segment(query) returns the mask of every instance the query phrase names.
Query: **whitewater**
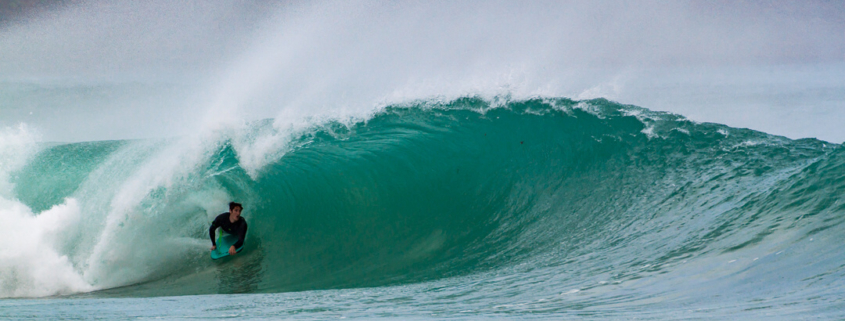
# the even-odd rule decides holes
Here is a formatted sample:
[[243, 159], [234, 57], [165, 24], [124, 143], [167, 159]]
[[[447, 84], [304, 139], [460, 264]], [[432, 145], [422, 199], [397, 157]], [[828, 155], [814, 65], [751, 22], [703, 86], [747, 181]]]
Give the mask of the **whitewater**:
[[[266, 5], [246, 14], [238, 3], [128, 5], [81, 1], [0, 27], [0, 255], [0, 319], [125, 320], [148, 319], [621, 319], [839, 319], [845, 317], [845, 199], [845, 150], [836, 111], [843, 104], [842, 62], [760, 65], [757, 59], [782, 59], [732, 44], [724, 48], [705, 42], [724, 27], [681, 35], [656, 30], [683, 19], [696, 2], [667, 4], [656, 13], [668, 21], [649, 26], [651, 11], [617, 3], [596, 7], [577, 2], [569, 12], [550, 2], [527, 5], [461, 3], [438, 7], [413, 2], [400, 5], [366, 2]], [[242, 253], [220, 260], [209, 259], [208, 225], [232, 200], [243, 204], [249, 231]], [[631, 26], [678, 41], [688, 34], [708, 45], [671, 52], [673, 45], [615, 56], [628, 37], [606, 38]], [[593, 33], [577, 28], [605, 10], [623, 22]], [[224, 22], [241, 37], [206, 34]], [[172, 44], [195, 45], [220, 41], [198, 54]], [[664, 66], [680, 56], [706, 67]], [[730, 65], [695, 57], [705, 47]], [[146, 32], [173, 41], [161, 46], [145, 37]], [[625, 61], [643, 63], [634, 69], [603, 61]], [[97, 28], [80, 27], [81, 20], [98, 22]], [[582, 30], [583, 34], [563, 37], [567, 30]], [[734, 63], [751, 56], [755, 64]]]

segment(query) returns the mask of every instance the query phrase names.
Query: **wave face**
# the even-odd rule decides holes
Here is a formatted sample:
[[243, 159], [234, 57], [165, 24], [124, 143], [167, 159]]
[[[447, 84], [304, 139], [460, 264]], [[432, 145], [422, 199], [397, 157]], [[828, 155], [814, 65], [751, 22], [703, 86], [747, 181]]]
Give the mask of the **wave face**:
[[[843, 255], [840, 250], [845, 210], [845, 147], [811, 139], [795, 140], [709, 123], [697, 124], [682, 117], [602, 100], [537, 99], [518, 101], [464, 98], [448, 102], [425, 101], [387, 107], [363, 121], [314, 121], [303, 129], [277, 129], [271, 120], [253, 123], [240, 130], [222, 130], [199, 138], [40, 145], [24, 140], [0, 154], [19, 163], [0, 170], [9, 187], [0, 205], [6, 226], [19, 226], [0, 240], [15, 247], [0, 252], [0, 297], [24, 297], [88, 293], [99, 296], [155, 296], [214, 293], [274, 292], [395, 285], [483, 276], [475, 291], [527, 298], [544, 294], [592, 305], [649, 304], [650, 300], [748, 306], [796, 303], [808, 307], [842, 295]], [[208, 259], [208, 224], [232, 199], [244, 203], [249, 230], [245, 251], [233, 258], [217, 262]]]

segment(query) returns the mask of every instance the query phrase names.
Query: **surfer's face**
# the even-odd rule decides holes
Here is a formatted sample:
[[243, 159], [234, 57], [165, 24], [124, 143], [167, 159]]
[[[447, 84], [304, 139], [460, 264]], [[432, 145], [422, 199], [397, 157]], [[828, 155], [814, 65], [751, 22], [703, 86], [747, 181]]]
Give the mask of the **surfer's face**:
[[242, 208], [240, 207], [236, 207], [231, 210], [231, 215], [232, 213], [235, 217], [239, 217], [241, 213]]

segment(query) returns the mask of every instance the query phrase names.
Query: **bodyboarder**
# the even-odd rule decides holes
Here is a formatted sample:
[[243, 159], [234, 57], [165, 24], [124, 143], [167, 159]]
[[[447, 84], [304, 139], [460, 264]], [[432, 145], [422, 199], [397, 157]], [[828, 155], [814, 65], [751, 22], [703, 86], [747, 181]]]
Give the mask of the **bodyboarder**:
[[215, 241], [215, 230], [219, 227], [226, 233], [238, 236], [238, 241], [229, 248], [228, 251], [229, 255], [235, 255], [240, 247], [243, 246], [247, 230], [247, 225], [246, 220], [242, 217], [240, 215], [243, 209], [243, 205], [233, 202], [229, 202], [229, 212], [218, 215], [211, 224], [209, 231], [212, 244], [211, 250], [214, 251], [217, 245]]

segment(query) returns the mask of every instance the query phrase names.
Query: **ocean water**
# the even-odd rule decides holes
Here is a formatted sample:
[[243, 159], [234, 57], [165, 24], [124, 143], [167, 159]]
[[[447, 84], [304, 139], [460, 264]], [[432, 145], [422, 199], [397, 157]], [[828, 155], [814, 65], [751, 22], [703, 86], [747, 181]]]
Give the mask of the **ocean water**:
[[[845, 146], [814, 139], [794, 140], [753, 130], [690, 121], [682, 116], [601, 99], [580, 100], [558, 97], [517, 98], [468, 96], [455, 99], [424, 99], [389, 105], [360, 117], [311, 117], [300, 123], [281, 125], [277, 119], [264, 119], [190, 135], [156, 139], [44, 143], [25, 124], [0, 131], [0, 226], [0, 319], [338, 319], [342, 318], [387, 319], [832, 319], [845, 318], [845, 254], [839, 249], [845, 238]], [[244, 252], [224, 260], [209, 260], [208, 224], [233, 200], [243, 203], [249, 231]]]

